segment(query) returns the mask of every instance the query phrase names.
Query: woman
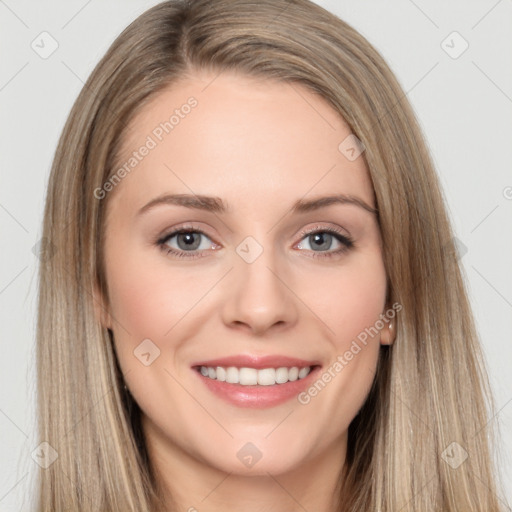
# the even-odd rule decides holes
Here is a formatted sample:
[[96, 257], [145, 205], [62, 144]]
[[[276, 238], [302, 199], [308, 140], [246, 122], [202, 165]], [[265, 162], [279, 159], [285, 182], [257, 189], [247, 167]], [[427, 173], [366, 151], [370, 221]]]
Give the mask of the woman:
[[166, 1], [141, 15], [118, 37], [96, 68], [75, 103], [59, 143], [50, 179], [43, 232], [56, 250], [41, 270], [38, 337], [40, 436], [56, 450], [59, 458], [41, 473], [39, 510], [200, 510], [431, 511], [498, 511], [486, 411], [492, 404], [472, 318], [437, 177], [407, 99], [383, 59], [359, 33], [310, 1]]

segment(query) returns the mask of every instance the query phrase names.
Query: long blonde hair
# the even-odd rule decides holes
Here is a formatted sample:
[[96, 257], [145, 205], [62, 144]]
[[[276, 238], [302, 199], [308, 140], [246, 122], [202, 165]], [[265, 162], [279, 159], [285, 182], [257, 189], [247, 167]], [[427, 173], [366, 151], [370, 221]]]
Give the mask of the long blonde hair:
[[[39, 436], [59, 453], [56, 462], [40, 472], [38, 510], [48, 512], [78, 511], [147, 512], [163, 508], [141, 431], [137, 403], [125, 392], [110, 333], [95, 318], [92, 290], [96, 284], [107, 297], [103, 259], [103, 229], [108, 196], [99, 201], [94, 193], [117, 169], [122, 137], [130, 120], [157, 93], [195, 70], [234, 71], [252, 76], [301, 84], [325, 99], [341, 115], [365, 146], [364, 155], [373, 182], [388, 280], [389, 302], [402, 304], [394, 346], [381, 348], [376, 376], [368, 399], [350, 426], [346, 470], [340, 485], [340, 512], [501, 511], [491, 455], [493, 436], [488, 418], [494, 407], [442, 193], [421, 133], [404, 92], [379, 53], [355, 29], [309, 0], [181, 0], [164, 2], [146, 11], [122, 32], [93, 71], [72, 108], [55, 154], [46, 200], [43, 235], [53, 248], [53, 254], [41, 263], [37, 349]], [[450, 464], [450, 457], [464, 458], [460, 465]]]

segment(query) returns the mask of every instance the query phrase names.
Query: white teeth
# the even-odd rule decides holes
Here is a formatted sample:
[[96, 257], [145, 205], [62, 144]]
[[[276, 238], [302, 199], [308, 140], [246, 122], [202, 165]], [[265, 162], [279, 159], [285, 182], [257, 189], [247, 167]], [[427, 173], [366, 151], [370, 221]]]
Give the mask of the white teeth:
[[222, 381], [226, 381], [226, 370], [222, 367], [217, 367], [216, 370], [216, 376], [217, 380]]
[[290, 377], [291, 370], [285, 367], [281, 367], [275, 370], [275, 382], [279, 384], [289, 382], [287, 381], [292, 380]]
[[256, 385], [258, 382], [258, 370], [251, 368], [244, 368], [239, 368], [239, 383], [243, 385]]
[[226, 371], [226, 382], [235, 384], [240, 382], [239, 381], [239, 372], [237, 368], [233, 367], [229, 367]]
[[260, 385], [272, 385], [276, 383], [276, 370], [273, 368], [267, 368], [269, 369], [265, 369], [257, 371], [257, 383]]
[[291, 381], [294, 381], [298, 379], [299, 375], [299, 369], [296, 367], [292, 367], [289, 371], [288, 379]]
[[301, 368], [298, 373], [298, 378], [301, 379], [305, 377], [309, 374], [310, 370], [310, 368], [308, 367], [304, 368]]
[[291, 382], [304, 378], [310, 373], [312, 367], [305, 367], [301, 368], [295, 367], [288, 368], [286, 367], [258, 369], [246, 367], [239, 368], [235, 367], [210, 367], [200, 366], [200, 374], [211, 379], [225, 382], [233, 384], [266, 386]]

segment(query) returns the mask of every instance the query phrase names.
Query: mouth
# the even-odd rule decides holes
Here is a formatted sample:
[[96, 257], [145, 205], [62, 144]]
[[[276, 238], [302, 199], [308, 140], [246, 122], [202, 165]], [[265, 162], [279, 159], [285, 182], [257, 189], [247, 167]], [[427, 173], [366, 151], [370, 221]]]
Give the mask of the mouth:
[[294, 398], [313, 382], [321, 367], [317, 361], [308, 361], [280, 356], [255, 357], [249, 356], [236, 356], [234, 357], [198, 363], [191, 366], [195, 373], [211, 393], [237, 407], [264, 408], [277, 406]]

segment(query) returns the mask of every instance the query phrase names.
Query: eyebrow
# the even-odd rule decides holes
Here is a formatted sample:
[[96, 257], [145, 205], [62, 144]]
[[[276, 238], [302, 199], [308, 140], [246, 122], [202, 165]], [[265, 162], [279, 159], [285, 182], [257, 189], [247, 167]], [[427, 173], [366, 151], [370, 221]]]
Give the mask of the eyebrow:
[[[216, 213], [229, 213], [232, 211], [224, 201], [220, 197], [190, 194], [165, 194], [150, 201], [139, 210], [137, 215], [140, 215], [160, 205], [174, 205]], [[357, 206], [373, 214], [377, 214], [378, 210], [372, 207], [360, 198], [344, 194], [335, 194], [337, 195], [323, 196], [307, 200], [303, 199], [296, 200], [291, 209], [292, 213], [305, 213], [319, 209], [334, 204], [345, 204]]]

